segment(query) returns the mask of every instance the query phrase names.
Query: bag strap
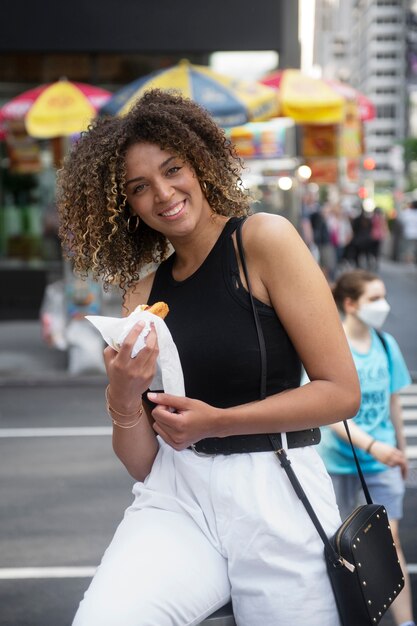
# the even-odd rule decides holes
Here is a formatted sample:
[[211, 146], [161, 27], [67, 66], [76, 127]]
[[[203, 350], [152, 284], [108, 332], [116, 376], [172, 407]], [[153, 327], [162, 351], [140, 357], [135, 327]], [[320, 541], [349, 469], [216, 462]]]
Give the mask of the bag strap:
[[351, 446], [357, 470], [365, 497], [367, 504], [373, 504], [373, 502], [362, 471], [351, 437], [350, 432], [347, 421], [343, 419], [343, 423], [348, 436], [349, 442]]
[[[282, 446], [281, 438], [273, 434], [268, 434], [272, 447], [280, 463], [287, 475], [298, 497], [301, 501], [313, 523], [324, 544], [329, 561], [336, 567], [340, 567], [344, 564], [330, 542], [325, 531], [318, 518], [305, 492], [292, 467], [291, 462]], [[267, 370], [265, 341], [257, 310], [253, 298], [248, 273], [242, 240], [242, 227], [245, 220], [241, 220], [236, 229], [236, 236], [238, 249], [241, 262], [246, 281], [257, 333], [260, 350], [261, 364], [260, 397], [261, 400], [266, 397], [266, 380]], [[346, 421], [344, 422], [356, 461], [358, 471], [362, 477], [365, 494], [368, 493], [369, 499], [368, 503], [373, 503], [370, 499], [369, 493], [355, 453]]]
[[246, 220], [246, 218], [240, 221], [236, 229], [236, 236], [238, 249], [241, 262], [247, 285], [247, 288], [253, 313], [260, 351], [261, 366], [260, 389], [260, 400], [266, 398], [267, 367], [266, 360], [266, 350], [265, 341], [258, 313], [254, 301], [252, 293], [242, 241], [242, 228], [243, 224]]

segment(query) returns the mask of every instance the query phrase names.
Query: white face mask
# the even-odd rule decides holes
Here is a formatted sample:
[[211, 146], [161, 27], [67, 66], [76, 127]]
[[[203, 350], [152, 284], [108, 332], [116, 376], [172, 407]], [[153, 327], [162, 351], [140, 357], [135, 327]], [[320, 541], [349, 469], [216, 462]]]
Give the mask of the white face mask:
[[390, 306], [385, 298], [362, 305], [355, 315], [364, 323], [374, 328], [379, 329], [384, 323], [390, 311]]

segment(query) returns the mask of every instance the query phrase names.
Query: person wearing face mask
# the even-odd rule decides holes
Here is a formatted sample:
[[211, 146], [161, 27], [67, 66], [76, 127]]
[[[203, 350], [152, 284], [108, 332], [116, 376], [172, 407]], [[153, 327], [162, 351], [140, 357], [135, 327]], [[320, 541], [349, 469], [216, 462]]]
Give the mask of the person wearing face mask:
[[[363, 270], [354, 270], [342, 274], [333, 286], [333, 295], [339, 310], [343, 317], [343, 324], [360, 380], [362, 399], [359, 413], [348, 423], [351, 437], [373, 501], [386, 507], [405, 578], [405, 587], [391, 608], [396, 626], [414, 626], [409, 578], [399, 536], [399, 521], [402, 517], [405, 488], [404, 482], [408, 471], [401, 407], [398, 395], [399, 390], [411, 383], [411, 378], [397, 342], [390, 334], [379, 332], [390, 310], [383, 281], [376, 274]], [[363, 493], [353, 456], [343, 423], [338, 422], [322, 429], [322, 439], [319, 450], [332, 479], [341, 516], [344, 520], [363, 499]]]

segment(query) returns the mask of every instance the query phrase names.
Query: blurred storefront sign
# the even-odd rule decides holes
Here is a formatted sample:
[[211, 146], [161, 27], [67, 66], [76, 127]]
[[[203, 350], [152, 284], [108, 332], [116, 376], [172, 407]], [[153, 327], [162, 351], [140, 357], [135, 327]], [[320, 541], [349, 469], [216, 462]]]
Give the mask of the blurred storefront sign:
[[274, 118], [265, 122], [249, 123], [242, 126], [227, 129], [226, 134], [234, 144], [238, 153], [244, 160], [244, 170], [242, 174], [243, 183], [249, 190], [253, 199], [252, 208], [255, 212], [263, 211], [283, 215], [295, 224], [299, 221], [300, 201], [297, 191], [297, 169], [300, 164], [297, 154], [297, 140], [296, 125], [293, 119], [285, 118]]
[[304, 124], [302, 127], [302, 145], [301, 152], [304, 157], [336, 157], [338, 153], [338, 126], [333, 124], [331, 125], [310, 125]]
[[360, 168], [360, 159], [346, 159], [346, 169], [345, 174], [348, 182], [359, 182]]
[[353, 102], [347, 102], [345, 108], [345, 117], [343, 123], [340, 127], [339, 150], [339, 156], [351, 159], [358, 159], [363, 153], [363, 133], [361, 119], [360, 121], [358, 106]]
[[235, 146], [240, 156], [245, 159], [260, 159], [281, 158], [285, 156], [295, 156], [295, 144], [292, 148], [289, 144], [291, 140], [288, 135], [294, 131], [294, 123], [284, 118], [277, 118], [261, 123], [250, 123], [240, 126], [228, 129], [226, 133]]
[[39, 143], [33, 138], [28, 135], [23, 120], [13, 120], [4, 122], [6, 148], [9, 161], [9, 171], [14, 174], [31, 174], [41, 172], [42, 166]]
[[306, 158], [305, 163], [311, 168], [311, 174], [310, 181], [319, 184], [335, 184], [338, 182], [339, 172], [339, 162], [337, 158]]

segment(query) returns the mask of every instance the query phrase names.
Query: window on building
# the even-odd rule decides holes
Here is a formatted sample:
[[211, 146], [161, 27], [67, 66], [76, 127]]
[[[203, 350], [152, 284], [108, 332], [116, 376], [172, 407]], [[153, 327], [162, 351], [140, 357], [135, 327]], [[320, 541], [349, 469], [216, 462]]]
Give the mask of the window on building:
[[400, 17], [395, 15], [390, 15], [392, 16], [383, 16], [377, 17], [375, 21], [377, 25], [378, 24], [397, 24], [401, 23], [401, 21]]
[[378, 8], [379, 7], [396, 7], [400, 6], [400, 0], [377, 0], [376, 4]]
[[398, 93], [398, 90], [394, 87], [384, 87], [382, 88], [376, 88], [375, 90], [375, 94], [378, 95], [394, 95]]
[[397, 59], [398, 57], [397, 53], [393, 51], [391, 52], [382, 52], [376, 53], [375, 57], [378, 59]]
[[396, 105], [394, 104], [380, 104], [382, 105], [377, 105], [376, 110], [377, 108], [377, 118], [390, 119], [392, 119], [396, 117]]
[[377, 137], [395, 137], [396, 135], [395, 130], [389, 129], [387, 130], [375, 130], [373, 134]]
[[374, 40], [378, 42], [395, 42], [399, 41], [399, 37], [397, 35], [393, 34], [379, 34], [374, 37]]

